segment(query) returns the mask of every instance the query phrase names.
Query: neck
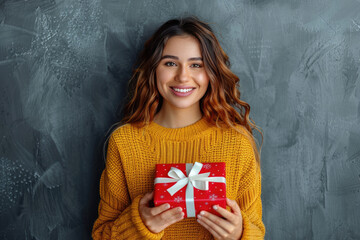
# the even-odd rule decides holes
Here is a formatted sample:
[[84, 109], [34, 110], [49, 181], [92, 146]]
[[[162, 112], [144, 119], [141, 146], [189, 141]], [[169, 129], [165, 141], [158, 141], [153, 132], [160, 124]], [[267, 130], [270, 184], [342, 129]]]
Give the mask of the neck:
[[202, 116], [199, 105], [195, 107], [191, 108], [181, 109], [179, 108], [175, 109], [168, 107], [164, 105], [161, 109], [155, 116], [154, 118], [154, 122], [164, 127], [169, 128], [181, 128], [192, 124], [198, 121], [202, 118]]

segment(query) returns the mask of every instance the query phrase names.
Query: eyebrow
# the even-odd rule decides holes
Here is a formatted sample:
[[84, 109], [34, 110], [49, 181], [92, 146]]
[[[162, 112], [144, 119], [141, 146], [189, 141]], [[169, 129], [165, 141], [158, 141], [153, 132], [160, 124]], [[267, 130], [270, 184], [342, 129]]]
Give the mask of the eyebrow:
[[[180, 59], [176, 56], [170, 55], [165, 55], [161, 57], [161, 60], [167, 58], [179, 60]], [[194, 61], [198, 60], [202, 61], [203, 60], [202, 57], [191, 57], [193, 58], [189, 58], [188, 61]]]

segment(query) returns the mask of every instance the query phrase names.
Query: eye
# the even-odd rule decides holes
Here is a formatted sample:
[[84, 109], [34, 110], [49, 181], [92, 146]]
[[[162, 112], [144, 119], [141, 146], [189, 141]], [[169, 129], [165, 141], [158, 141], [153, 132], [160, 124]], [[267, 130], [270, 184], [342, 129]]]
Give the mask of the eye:
[[195, 64], [197, 63], [193, 64], [190, 66], [196, 68], [201, 68], [203, 66], [200, 64]]
[[170, 67], [175, 66], [177, 65], [173, 62], [165, 62], [165, 66], [169, 66]]

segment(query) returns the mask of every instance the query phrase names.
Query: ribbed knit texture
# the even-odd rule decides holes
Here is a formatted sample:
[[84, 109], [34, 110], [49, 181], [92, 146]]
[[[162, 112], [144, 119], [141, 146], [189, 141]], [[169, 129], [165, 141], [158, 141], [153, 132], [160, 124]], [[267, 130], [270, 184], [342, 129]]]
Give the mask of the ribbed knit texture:
[[154, 189], [155, 163], [184, 163], [205, 162], [226, 162], [227, 197], [236, 200], [240, 207], [243, 217], [243, 228], [242, 239], [264, 239], [265, 230], [262, 220], [261, 185], [261, 176], [259, 166], [255, 159], [254, 153], [249, 140], [231, 128], [221, 129], [208, 123], [204, 118], [193, 124], [182, 128], [171, 129], [163, 127], [153, 122], [142, 128], [138, 128], [131, 124], [124, 125], [115, 130], [110, 137], [108, 146], [106, 168], [102, 174], [100, 182], [100, 194], [99, 215], [93, 227], [92, 237], [96, 240], [101, 239], [205, 239], [213, 239], [212, 235], [204, 228], [196, 222], [196, 218], [187, 218], [170, 226], [158, 234], [153, 233], [146, 228], [139, 214], [139, 201], [144, 194]]

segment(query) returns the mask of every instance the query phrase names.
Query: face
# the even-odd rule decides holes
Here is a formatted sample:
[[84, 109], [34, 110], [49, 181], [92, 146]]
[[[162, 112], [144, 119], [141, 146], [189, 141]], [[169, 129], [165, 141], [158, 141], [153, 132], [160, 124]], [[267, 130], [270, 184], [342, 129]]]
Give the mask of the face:
[[186, 35], [184, 36], [175, 36], [168, 39], [163, 50], [162, 57], [156, 70], [156, 75], [157, 87], [163, 99], [163, 107], [175, 109], [188, 109], [196, 111], [200, 111], [199, 101], [204, 95], [208, 87], [209, 82], [209, 78], [206, 72], [202, 58], [199, 41], [192, 36]]

